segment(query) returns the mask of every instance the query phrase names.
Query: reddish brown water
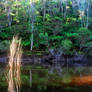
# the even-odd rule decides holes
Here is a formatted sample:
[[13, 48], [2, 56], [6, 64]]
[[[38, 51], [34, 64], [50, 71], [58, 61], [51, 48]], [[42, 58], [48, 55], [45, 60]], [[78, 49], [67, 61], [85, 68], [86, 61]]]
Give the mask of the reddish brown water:
[[92, 75], [88, 75], [88, 76], [77, 77], [73, 77], [72, 80], [71, 85], [79, 85], [77, 86], [86, 85], [92, 85]]

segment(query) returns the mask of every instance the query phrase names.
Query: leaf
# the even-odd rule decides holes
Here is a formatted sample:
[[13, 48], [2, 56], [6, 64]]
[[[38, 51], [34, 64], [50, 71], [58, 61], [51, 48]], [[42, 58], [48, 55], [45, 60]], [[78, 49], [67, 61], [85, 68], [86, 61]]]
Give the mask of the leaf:
[[50, 36], [49, 39], [52, 40], [60, 40], [64, 37], [62, 36]]
[[15, 16], [17, 14], [15, 14], [11, 12], [10, 15]]
[[67, 33], [66, 31], [65, 35], [68, 37], [73, 37], [78, 36], [78, 33]]
[[30, 41], [23, 41], [22, 44], [24, 46], [29, 46], [30, 45]]

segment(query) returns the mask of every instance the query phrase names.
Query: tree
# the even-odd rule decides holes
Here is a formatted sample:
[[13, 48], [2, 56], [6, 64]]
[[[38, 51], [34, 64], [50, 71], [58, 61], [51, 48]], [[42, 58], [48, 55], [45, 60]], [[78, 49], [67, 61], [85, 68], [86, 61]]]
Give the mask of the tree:
[[92, 35], [91, 31], [86, 28], [82, 27], [83, 28], [79, 28], [78, 32], [77, 30], [76, 41], [77, 39], [79, 43], [80, 51], [81, 51], [83, 47], [85, 47], [88, 41], [90, 41], [91, 38], [89, 37]]

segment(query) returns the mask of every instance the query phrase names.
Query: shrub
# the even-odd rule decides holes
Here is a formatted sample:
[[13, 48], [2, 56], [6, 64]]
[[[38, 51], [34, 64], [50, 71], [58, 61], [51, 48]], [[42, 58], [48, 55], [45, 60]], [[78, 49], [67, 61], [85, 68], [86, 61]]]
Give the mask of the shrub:
[[63, 50], [65, 53], [66, 54], [70, 54], [70, 49], [71, 51], [72, 45], [73, 45], [71, 40], [66, 39], [62, 41], [62, 46]]

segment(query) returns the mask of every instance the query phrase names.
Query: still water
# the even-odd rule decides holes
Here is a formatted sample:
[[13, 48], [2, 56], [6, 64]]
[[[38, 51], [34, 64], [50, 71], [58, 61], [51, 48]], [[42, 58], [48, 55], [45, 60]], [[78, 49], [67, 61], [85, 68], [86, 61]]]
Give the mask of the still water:
[[[64, 87], [66, 88], [60, 87], [48, 87], [45, 89], [40, 88], [36, 86], [32, 86], [34, 87], [29, 88], [31, 87], [23, 87], [22, 86], [21, 91], [18, 92], [92, 92], [92, 86], [86, 86], [76, 87], [72, 88], [74, 87]], [[8, 88], [0, 88], [0, 92], [8, 92], [7, 89]]]
[[[92, 92], [92, 68], [90, 67], [79, 68], [76, 72], [74, 68], [69, 68], [67, 73], [67, 68], [63, 68], [62, 71], [61, 75], [55, 74], [57, 73], [55, 70], [55, 72], [51, 74], [47, 73], [50, 71], [47, 69], [45, 69], [40, 66], [22, 66], [21, 71], [21, 76], [22, 84], [19, 92]], [[8, 92], [8, 89], [7, 82], [4, 77], [5, 75], [4, 66], [0, 67], [0, 92]]]

